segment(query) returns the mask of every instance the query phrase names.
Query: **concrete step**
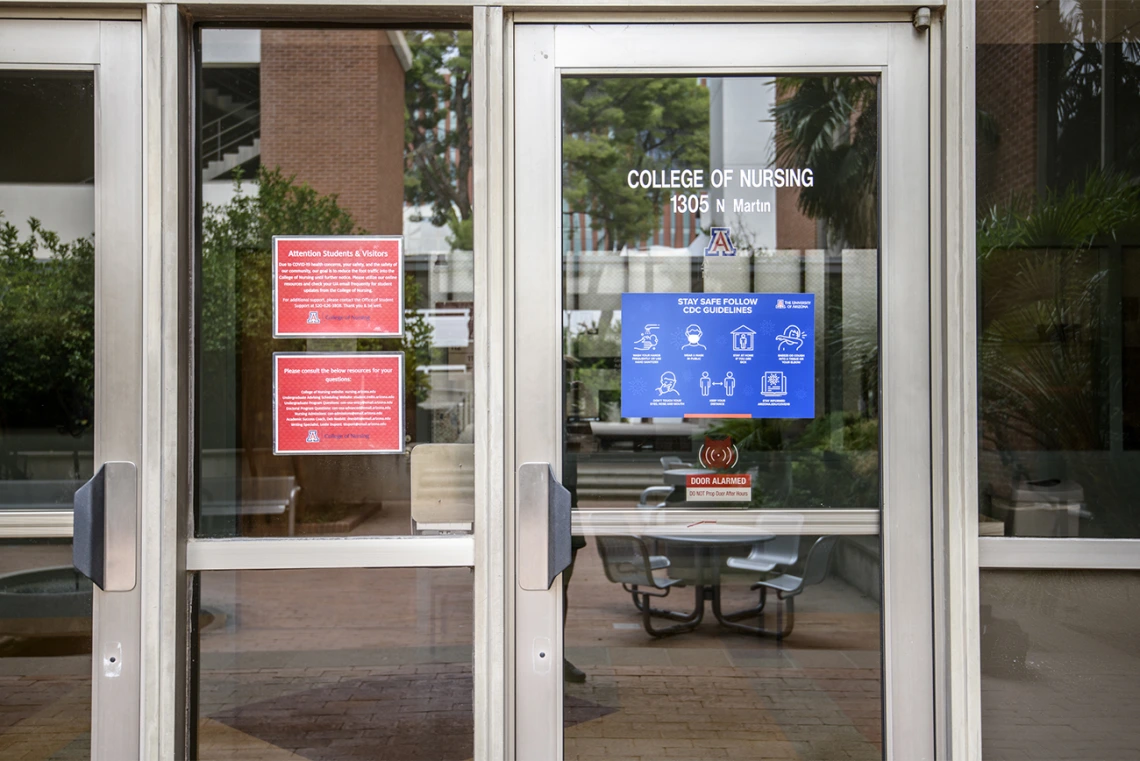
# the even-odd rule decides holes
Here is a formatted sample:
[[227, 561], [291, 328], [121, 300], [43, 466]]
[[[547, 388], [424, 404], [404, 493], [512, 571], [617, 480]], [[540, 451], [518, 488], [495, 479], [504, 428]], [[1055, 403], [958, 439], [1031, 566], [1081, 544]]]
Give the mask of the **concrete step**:
[[253, 112], [253, 106], [247, 101], [236, 101], [232, 95], [220, 93], [217, 89], [211, 88], [203, 88], [201, 97], [203, 102], [213, 107], [228, 113], [241, 112], [243, 116]]
[[237, 151], [225, 154], [221, 159], [209, 162], [203, 172], [203, 180], [212, 180], [222, 175], [236, 167], [260, 155], [260, 138], [254, 138], [250, 145], [240, 146]]

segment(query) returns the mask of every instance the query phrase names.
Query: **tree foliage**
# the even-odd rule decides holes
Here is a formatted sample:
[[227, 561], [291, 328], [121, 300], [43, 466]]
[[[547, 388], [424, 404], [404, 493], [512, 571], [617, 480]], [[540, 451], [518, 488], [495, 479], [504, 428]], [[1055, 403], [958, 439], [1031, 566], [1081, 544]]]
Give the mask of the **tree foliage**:
[[[296, 183], [294, 177], [284, 175], [280, 169], [261, 168], [257, 174], [257, 194], [245, 193], [240, 177], [235, 183], [235, 196], [227, 204], [206, 206], [202, 228], [202, 318], [199, 334], [204, 352], [257, 352], [260, 356], [256, 361], [269, 362], [269, 351], [303, 350], [304, 339], [272, 340], [272, 267], [271, 242], [273, 235], [330, 235], [367, 234], [355, 225], [350, 214], [339, 206], [336, 195], [321, 195], [309, 185]], [[430, 362], [431, 326], [413, 309], [419, 294], [418, 284], [409, 276], [405, 281], [405, 337], [356, 339], [356, 346], [360, 351], [381, 350], [405, 352], [406, 390], [417, 400], [427, 396], [429, 378], [415, 368]]]
[[[95, 249], [93, 237], [66, 243], [35, 219], [29, 220], [30, 232], [24, 236], [0, 214], [0, 431], [8, 442], [13, 431], [51, 430], [77, 437], [90, 431], [94, 419], [95, 291]], [[236, 196], [227, 204], [206, 207], [203, 226], [199, 338], [204, 355], [240, 357], [267, 369], [272, 351], [305, 349], [304, 339], [272, 340], [272, 296], [271, 237], [275, 234], [313, 234], [330, 235], [362, 233], [334, 196], [324, 196], [276, 170], [260, 170], [255, 193], [245, 193], [239, 177]], [[405, 337], [356, 339], [359, 351], [405, 351], [406, 385], [410, 398], [425, 399], [430, 380], [415, 368], [430, 362], [431, 326], [411, 308], [419, 297], [418, 284], [410, 277], [405, 282]], [[0, 476], [19, 476], [15, 463], [0, 450]]]
[[983, 433], [1000, 450], [1035, 448], [1074, 450], [1107, 449], [1106, 400], [1112, 397], [1103, 386], [1109, 357], [1102, 345], [1101, 327], [1106, 273], [1098, 249], [1119, 237], [1134, 239], [1140, 232], [1140, 188], [1123, 175], [1095, 172], [1079, 183], [979, 215], [977, 240], [979, 279], [979, 362]]
[[602, 249], [617, 250], [634, 245], [659, 228], [666, 190], [630, 188], [626, 179], [630, 170], [705, 169], [707, 177], [709, 157], [709, 91], [693, 77], [654, 78], [613, 78], [563, 79], [563, 199], [566, 213], [587, 213], [592, 228], [603, 233]]
[[473, 247], [473, 204], [471, 196], [472, 149], [470, 142], [472, 119], [471, 65], [472, 57], [472, 37], [470, 31], [432, 31], [407, 32], [408, 41], [413, 53], [412, 65], [405, 75], [406, 104], [405, 127], [406, 142], [405, 199], [409, 204], [431, 207], [431, 223], [438, 227], [447, 226], [451, 231], [452, 249], [469, 250]]
[[880, 502], [879, 418], [844, 412], [832, 412], [810, 420], [752, 419], [726, 419], [718, 421], [701, 435], [728, 436], [740, 451], [740, 460], [735, 469], [739, 472], [754, 471], [752, 507], [873, 507]]
[[[1111, 94], [1111, 111], [1117, 115], [1134, 114], [1140, 110], [1140, 34], [1137, 27], [1120, 24], [1112, 15], [1103, 13], [1104, 1], [1075, 0], [1058, 8], [1059, 44], [1045, 46], [1041, 74], [1051, 82], [1044, 107], [1049, 113], [1045, 125], [1051, 134], [1050, 159], [1045, 179], [1053, 187], [1062, 188], [1073, 182], [1079, 183], [1091, 169], [1102, 166], [1101, 141], [1102, 122], [1108, 115], [1102, 110], [1107, 86]], [[1140, 171], [1140, 127], [1134, 119], [1116, 119], [1111, 131], [1116, 133], [1110, 161], [1116, 168], [1135, 174]], [[1105, 38], [1111, 39], [1113, 44], [1104, 45]]]
[[94, 238], [84, 238], [66, 244], [55, 233], [45, 230], [37, 219], [29, 220], [30, 233], [24, 238], [13, 224], [4, 221], [0, 211], [0, 432], [7, 433], [20, 429], [49, 429], [77, 437], [91, 429], [94, 413]]
[[800, 191], [798, 206], [806, 216], [826, 221], [831, 242], [853, 247], [874, 248], [878, 246], [877, 197], [879, 137], [878, 130], [877, 79], [857, 76], [810, 76], [778, 78], [778, 102], [772, 111], [778, 127], [777, 160], [785, 167], [811, 167], [815, 184]]

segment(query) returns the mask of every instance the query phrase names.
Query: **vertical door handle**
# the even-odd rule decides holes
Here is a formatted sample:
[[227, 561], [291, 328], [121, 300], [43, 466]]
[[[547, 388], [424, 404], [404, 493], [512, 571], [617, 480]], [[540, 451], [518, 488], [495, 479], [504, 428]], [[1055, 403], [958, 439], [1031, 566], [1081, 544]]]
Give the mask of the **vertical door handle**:
[[92, 478], [74, 494], [73, 564], [77, 570], [106, 592], [130, 592], [136, 587], [137, 516], [138, 512], [137, 466], [131, 462], [106, 462]]
[[545, 462], [527, 462], [518, 467], [517, 492], [516, 552], [519, 587], [529, 591], [545, 591], [550, 589], [555, 578], [570, 565], [571, 536], [570, 493], [555, 478], [550, 464]]

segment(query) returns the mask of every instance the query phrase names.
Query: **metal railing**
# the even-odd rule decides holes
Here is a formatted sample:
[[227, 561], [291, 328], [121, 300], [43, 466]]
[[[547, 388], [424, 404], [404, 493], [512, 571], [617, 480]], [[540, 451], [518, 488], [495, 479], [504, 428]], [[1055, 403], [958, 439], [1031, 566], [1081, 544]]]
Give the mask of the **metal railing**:
[[260, 116], [259, 99], [254, 101], [237, 105], [230, 111], [217, 118], [203, 124], [201, 142], [202, 167], [205, 168], [212, 161], [221, 160], [226, 154], [235, 152], [243, 146], [251, 145], [255, 139], [260, 137]]

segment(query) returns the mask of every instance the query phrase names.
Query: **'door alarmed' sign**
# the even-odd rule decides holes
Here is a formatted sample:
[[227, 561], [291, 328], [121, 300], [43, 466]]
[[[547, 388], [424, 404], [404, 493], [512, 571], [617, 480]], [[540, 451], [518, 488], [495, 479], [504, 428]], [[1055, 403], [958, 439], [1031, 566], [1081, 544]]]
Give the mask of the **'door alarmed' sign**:
[[815, 303], [813, 294], [687, 293], [627, 293], [622, 296], [622, 326], [621, 405], [623, 417], [709, 417], [814, 418]]

